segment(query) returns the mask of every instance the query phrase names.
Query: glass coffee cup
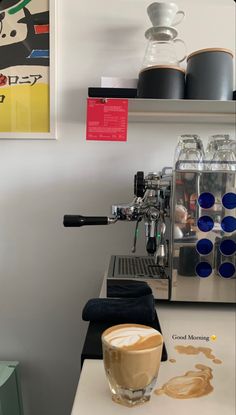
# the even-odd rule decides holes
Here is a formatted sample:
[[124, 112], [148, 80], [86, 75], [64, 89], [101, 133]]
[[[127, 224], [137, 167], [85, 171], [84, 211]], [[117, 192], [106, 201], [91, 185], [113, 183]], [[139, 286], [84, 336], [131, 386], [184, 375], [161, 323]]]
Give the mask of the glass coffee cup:
[[160, 332], [151, 327], [137, 324], [121, 324], [108, 328], [102, 335], [103, 360], [106, 375], [112, 395], [112, 399], [117, 403], [130, 407], [149, 401], [153, 390], [155, 386], [159, 370], [161, 359], [163, 343], [163, 338]]
[[205, 161], [208, 162], [206, 167], [210, 170], [225, 170], [236, 171], [236, 151], [235, 140], [232, 140], [228, 134], [217, 134], [209, 137], [205, 157]]
[[175, 150], [174, 161], [174, 166], [178, 165], [178, 169], [183, 170], [201, 170], [203, 166], [202, 163], [204, 156], [204, 149], [203, 144], [201, 139], [198, 135], [194, 134], [185, 134], [180, 136], [177, 146]]
[[223, 146], [227, 146], [233, 141], [229, 138], [231, 137], [227, 134], [214, 134], [209, 137], [206, 149], [205, 158], [206, 161], [211, 161], [218, 150]]
[[236, 171], [236, 156], [233, 150], [227, 145], [222, 145], [215, 153], [213, 156], [210, 166], [211, 170], [221, 170], [232, 171]]

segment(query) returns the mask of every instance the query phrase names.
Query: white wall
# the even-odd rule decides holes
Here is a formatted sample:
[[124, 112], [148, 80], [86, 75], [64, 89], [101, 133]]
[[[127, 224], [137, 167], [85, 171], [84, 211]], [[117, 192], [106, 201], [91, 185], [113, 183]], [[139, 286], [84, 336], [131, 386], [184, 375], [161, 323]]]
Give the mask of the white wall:
[[[98, 86], [101, 76], [137, 77], [145, 46], [143, 34], [149, 23], [144, 9], [151, 2], [138, 0], [106, 0], [74, 1], [58, 0], [58, 74], [57, 85], [59, 109], [58, 116], [58, 141], [0, 141], [0, 360], [18, 359], [22, 364], [22, 382], [24, 397], [25, 415], [69, 415], [79, 376], [80, 354], [87, 326], [81, 319], [82, 308], [88, 299], [98, 295], [105, 268], [111, 254], [126, 254], [130, 252], [133, 234], [133, 225], [124, 223], [100, 228], [65, 229], [62, 225], [63, 215], [67, 213], [79, 213], [91, 215], [110, 215], [110, 204], [132, 200], [133, 176], [137, 170], [152, 171], [171, 164], [177, 136], [182, 133], [199, 133], [205, 140], [209, 134], [217, 132], [234, 133], [233, 128], [217, 125], [211, 125], [151, 124], [129, 125], [128, 143], [85, 142], [85, 105], [88, 86]], [[186, 10], [187, 18], [179, 27], [180, 35], [187, 43], [189, 52], [199, 48], [219, 46], [234, 49], [234, 0], [203, 1], [183, 0], [178, 3]]]

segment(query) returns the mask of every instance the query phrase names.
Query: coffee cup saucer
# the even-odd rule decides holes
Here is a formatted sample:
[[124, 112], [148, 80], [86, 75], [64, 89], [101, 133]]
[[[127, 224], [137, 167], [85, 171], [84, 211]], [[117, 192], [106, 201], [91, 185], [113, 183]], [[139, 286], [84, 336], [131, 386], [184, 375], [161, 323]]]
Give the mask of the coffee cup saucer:
[[178, 35], [178, 31], [174, 27], [170, 26], [153, 26], [146, 30], [145, 35], [146, 38], [149, 39], [155, 37], [156, 40], [171, 40], [175, 39]]

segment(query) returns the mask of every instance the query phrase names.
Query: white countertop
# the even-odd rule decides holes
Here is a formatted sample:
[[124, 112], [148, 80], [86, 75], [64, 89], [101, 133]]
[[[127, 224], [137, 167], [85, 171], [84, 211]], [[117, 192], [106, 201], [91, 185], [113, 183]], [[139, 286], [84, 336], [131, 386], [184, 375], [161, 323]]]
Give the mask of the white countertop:
[[[210, 382], [214, 389], [210, 394], [198, 398], [186, 399], [174, 399], [165, 395], [158, 396], [153, 394], [150, 401], [144, 405], [133, 408], [127, 408], [117, 404], [112, 401], [105, 375], [102, 360], [85, 360], [81, 374], [77, 390], [71, 415], [126, 415], [131, 414], [140, 415], [155, 415], [159, 414], [172, 415], [174, 409], [175, 414], [186, 415], [223, 415], [235, 415], [235, 347], [236, 339], [235, 334], [236, 318], [235, 307], [231, 305], [160, 303], [156, 307], [168, 354], [168, 359], [175, 359], [177, 363], [171, 363], [169, 360], [161, 363], [157, 384], [157, 389], [173, 377], [183, 375], [190, 370], [195, 370], [195, 364], [200, 363], [213, 368], [213, 378]], [[220, 364], [215, 364], [203, 354], [195, 355], [181, 355], [174, 348], [178, 345], [191, 345], [197, 347], [208, 347], [212, 349], [215, 356], [223, 362]], [[216, 340], [181, 340], [173, 339], [173, 335], [181, 336], [190, 335], [207, 337], [212, 335], [216, 335]]]

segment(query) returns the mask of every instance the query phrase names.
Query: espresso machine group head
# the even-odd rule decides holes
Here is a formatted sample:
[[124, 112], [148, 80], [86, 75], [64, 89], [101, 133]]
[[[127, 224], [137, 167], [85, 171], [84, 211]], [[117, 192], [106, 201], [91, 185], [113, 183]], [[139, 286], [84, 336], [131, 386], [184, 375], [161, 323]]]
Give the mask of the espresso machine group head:
[[127, 204], [112, 205], [112, 217], [92, 217], [77, 215], [64, 215], [64, 227], [79, 227], [87, 225], [107, 225], [116, 223], [118, 221], [131, 221], [136, 223], [135, 227], [134, 238], [132, 253], [136, 253], [136, 248], [138, 229], [140, 222], [143, 221], [145, 226], [146, 246], [147, 255], [155, 257], [155, 263], [161, 267], [165, 267], [168, 260], [167, 248], [165, 239], [166, 229], [166, 220], [170, 215], [171, 174], [166, 167], [161, 173], [150, 173], [145, 177], [142, 171], [137, 172], [134, 177], [134, 198], [132, 202]]

